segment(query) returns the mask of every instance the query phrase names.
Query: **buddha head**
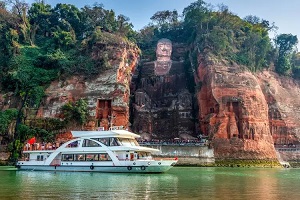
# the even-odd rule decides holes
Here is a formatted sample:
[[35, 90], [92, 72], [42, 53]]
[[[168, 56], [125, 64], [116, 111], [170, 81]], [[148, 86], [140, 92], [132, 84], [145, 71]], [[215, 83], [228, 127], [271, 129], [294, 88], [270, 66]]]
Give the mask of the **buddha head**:
[[160, 39], [157, 44], [156, 52], [156, 56], [158, 61], [169, 61], [171, 59], [172, 47], [172, 43], [169, 39], [163, 38], [164, 39]]

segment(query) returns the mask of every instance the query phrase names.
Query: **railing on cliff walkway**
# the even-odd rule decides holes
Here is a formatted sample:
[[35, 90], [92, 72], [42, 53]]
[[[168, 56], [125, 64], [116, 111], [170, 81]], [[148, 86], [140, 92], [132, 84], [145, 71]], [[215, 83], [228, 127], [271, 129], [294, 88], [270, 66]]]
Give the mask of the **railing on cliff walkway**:
[[296, 145], [290, 144], [288, 145], [274, 145], [276, 150], [279, 151], [289, 152], [293, 152], [300, 151], [300, 145]]

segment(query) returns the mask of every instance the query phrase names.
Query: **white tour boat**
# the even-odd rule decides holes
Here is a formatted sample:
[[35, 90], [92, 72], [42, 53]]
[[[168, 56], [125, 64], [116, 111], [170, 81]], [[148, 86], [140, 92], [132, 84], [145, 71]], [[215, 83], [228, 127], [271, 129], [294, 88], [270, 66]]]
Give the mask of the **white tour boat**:
[[98, 172], [123, 172], [146, 173], [159, 173], [167, 171], [177, 163], [177, 159], [154, 159], [150, 153], [160, 151], [156, 149], [140, 146], [136, 140], [140, 136], [126, 130], [121, 130], [117, 127], [113, 127], [106, 131], [71, 131], [74, 139], [71, 140], [63, 144], [55, 150], [27, 150], [23, 151], [23, 159], [17, 162], [17, 167], [21, 170], [48, 171], [75, 171]]

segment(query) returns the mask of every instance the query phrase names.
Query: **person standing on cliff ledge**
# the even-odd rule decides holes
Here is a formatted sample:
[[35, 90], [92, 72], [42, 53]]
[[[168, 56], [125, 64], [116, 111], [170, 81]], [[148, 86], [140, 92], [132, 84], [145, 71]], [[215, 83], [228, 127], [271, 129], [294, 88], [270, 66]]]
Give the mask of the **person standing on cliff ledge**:
[[163, 38], [158, 41], [156, 51], [156, 55], [157, 59], [154, 64], [155, 65], [154, 68], [155, 75], [160, 76], [168, 74], [172, 65], [171, 55], [172, 51], [172, 43], [169, 39]]

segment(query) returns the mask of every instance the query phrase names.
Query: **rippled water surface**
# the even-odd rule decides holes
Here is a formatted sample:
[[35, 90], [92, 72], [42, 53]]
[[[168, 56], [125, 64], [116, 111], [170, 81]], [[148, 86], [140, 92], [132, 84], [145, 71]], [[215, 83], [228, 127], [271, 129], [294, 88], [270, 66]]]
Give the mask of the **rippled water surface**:
[[176, 167], [163, 174], [126, 174], [104, 173], [61, 172], [40, 172], [7, 170], [4, 166], [0, 170], [0, 200], [9, 199], [226, 199], [279, 199], [300, 199], [300, 169], [273, 169], [247, 168], [207, 168], [185, 167]]

